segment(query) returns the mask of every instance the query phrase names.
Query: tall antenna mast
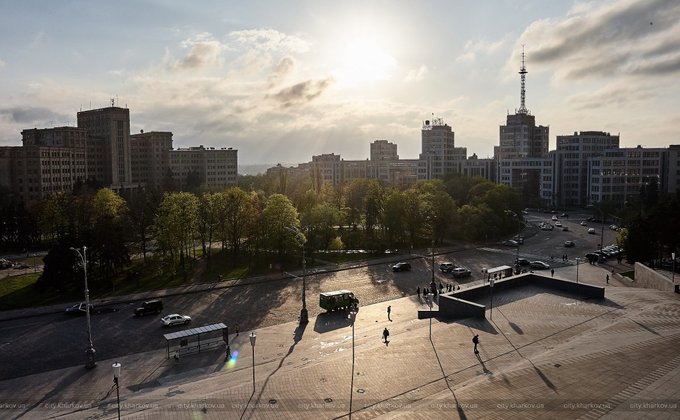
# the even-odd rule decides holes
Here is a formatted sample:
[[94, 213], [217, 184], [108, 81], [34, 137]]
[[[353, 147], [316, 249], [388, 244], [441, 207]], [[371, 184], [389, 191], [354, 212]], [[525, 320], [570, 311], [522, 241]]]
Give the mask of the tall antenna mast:
[[517, 111], [518, 114], [525, 114], [525, 115], [529, 113], [525, 105], [525, 76], [528, 72], [525, 65], [525, 56], [524, 47], [523, 45], [522, 54], [522, 62], [521, 67], [519, 73], [521, 77], [521, 102], [520, 107]]

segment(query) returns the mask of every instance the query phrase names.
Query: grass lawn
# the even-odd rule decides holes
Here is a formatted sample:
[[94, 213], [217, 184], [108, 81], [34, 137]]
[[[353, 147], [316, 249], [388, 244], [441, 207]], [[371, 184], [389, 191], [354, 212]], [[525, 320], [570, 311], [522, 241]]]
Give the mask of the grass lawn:
[[0, 279], [0, 310], [4, 310], [35, 306], [41, 306], [70, 301], [76, 299], [76, 296], [65, 297], [52, 292], [40, 292], [35, 289], [34, 285], [41, 273], [31, 273], [27, 274]]

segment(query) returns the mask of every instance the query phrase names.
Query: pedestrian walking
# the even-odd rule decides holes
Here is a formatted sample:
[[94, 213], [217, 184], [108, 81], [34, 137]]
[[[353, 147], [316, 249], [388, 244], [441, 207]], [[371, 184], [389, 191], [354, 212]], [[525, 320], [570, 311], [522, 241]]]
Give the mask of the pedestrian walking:
[[474, 345], [474, 354], [479, 354], [477, 347], [479, 343], [479, 335], [475, 335], [472, 340], [472, 341]]
[[606, 278], [606, 282], [608, 285], [609, 281], [609, 276], [607, 273]]
[[225, 358], [226, 362], [227, 361], [231, 360], [231, 352], [230, 347], [228, 344], [226, 347]]
[[388, 305], [387, 310], [387, 316], [389, 321], [391, 321], [391, 305]]
[[416, 291], [418, 296], [419, 299], [420, 297], [420, 287], [418, 286]]
[[554, 269], [551, 269], [551, 277], [555, 276], [554, 275]]
[[383, 339], [386, 344], [388, 343], [389, 331], [387, 328], [384, 328], [382, 335], [383, 335]]

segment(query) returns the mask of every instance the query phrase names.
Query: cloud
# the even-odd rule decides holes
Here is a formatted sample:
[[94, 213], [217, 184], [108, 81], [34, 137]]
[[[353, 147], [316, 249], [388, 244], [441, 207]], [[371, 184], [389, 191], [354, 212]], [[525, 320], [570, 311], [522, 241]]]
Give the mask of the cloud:
[[494, 42], [492, 42], [485, 40], [471, 40], [467, 41], [464, 47], [464, 52], [456, 58], [456, 61], [463, 62], [474, 62], [479, 54], [488, 55], [492, 54], [499, 50], [502, 46], [506, 44], [507, 39], [502, 39]]
[[206, 33], [202, 33], [180, 43], [182, 48], [189, 48], [188, 52], [182, 59], [170, 62], [170, 68], [182, 70], [191, 69], [197, 69], [212, 65], [219, 65], [221, 52], [226, 48], [220, 42], [212, 38], [210, 34]]
[[0, 58], [0, 70], [2, 70], [6, 65], [6, 63], [2, 60]]
[[11, 107], [9, 108], [0, 108], [0, 116], [3, 116], [13, 123], [27, 124], [28, 123], [46, 123], [50, 125], [55, 125], [65, 121], [69, 121], [69, 117], [66, 115], [54, 112], [47, 108], [35, 107]]
[[412, 69], [409, 71], [404, 79], [405, 82], [419, 82], [423, 80], [427, 75], [429, 71], [427, 65], [422, 65], [416, 69]]
[[301, 105], [310, 102], [322, 94], [329, 86], [333, 81], [332, 77], [320, 80], [308, 80], [280, 90], [280, 91], [272, 95], [267, 95], [267, 97], [279, 102], [282, 107], [286, 108], [295, 105]]
[[229, 34], [230, 38], [242, 45], [251, 48], [257, 49], [263, 51], [279, 51], [297, 53], [303, 53], [308, 51], [310, 47], [309, 43], [303, 39], [294, 35], [290, 35], [271, 29], [249, 29], [251, 30], [234, 31]]
[[566, 102], [577, 109], [589, 109], [591, 110], [601, 108], [607, 109], [613, 107], [623, 108], [630, 107], [633, 103], [646, 101], [655, 97], [656, 92], [654, 87], [631, 83], [628, 81], [617, 83], [613, 83], [592, 92], [572, 95], [567, 98]]
[[[522, 34], [520, 44], [527, 44], [527, 57], [530, 63], [545, 68], [554, 68], [556, 79], [608, 78], [614, 74], [627, 75], [676, 75], [680, 70], [680, 2], [664, 0], [637, 1], [631, 0], [619, 0], [602, 4], [577, 4], [564, 19], [545, 19], [534, 22]], [[516, 53], [512, 60], [514, 69], [519, 61]]]
[[296, 64], [294, 59], [289, 56], [285, 56], [275, 65], [272, 73], [268, 79], [268, 86], [272, 87], [277, 85], [289, 75], [294, 68]]

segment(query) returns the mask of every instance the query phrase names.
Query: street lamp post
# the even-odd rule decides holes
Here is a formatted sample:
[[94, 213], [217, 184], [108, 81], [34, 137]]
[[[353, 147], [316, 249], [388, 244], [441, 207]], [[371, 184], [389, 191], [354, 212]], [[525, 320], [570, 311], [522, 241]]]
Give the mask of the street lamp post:
[[306, 324], [309, 322], [308, 317], [308, 311], [306, 305], [306, 267], [305, 246], [306, 238], [298, 228], [291, 226], [285, 228], [289, 230], [303, 236], [304, 240], [301, 245], [302, 249], [302, 255], [303, 277], [302, 275], [303, 282], [301, 300], [302, 298], [302, 306], [300, 314], [299, 324]]
[[490, 279], [490, 318], [492, 321], [493, 307], [493, 289], [495, 281], [494, 279]]
[[675, 265], [675, 252], [673, 252], [671, 253], [673, 262], [672, 265], [672, 282], [674, 285], [674, 281]]
[[435, 270], [434, 266], [435, 262], [434, 255], [434, 240], [432, 241], [431, 256], [431, 262], [432, 280], [432, 284], [436, 283], [435, 282]]
[[429, 294], [428, 292], [427, 298], [429, 309], [429, 335], [430, 341], [432, 338], [432, 315], [433, 299], [433, 295], [431, 291]]
[[579, 271], [578, 270], [580, 258], [578, 257], [575, 258], [576, 262], [576, 283], [578, 284], [579, 275]]
[[86, 253], [87, 247], [83, 245], [81, 254], [80, 250], [72, 247], [70, 249], [75, 252], [81, 260], [83, 266], [84, 280], [84, 291], [86, 310], [86, 317], [88, 340], [88, 346], [86, 350], [86, 363], [85, 368], [90, 369], [96, 367], [95, 356], [96, 351], [93, 346], [91, 329], [90, 306], [89, 293], [87, 277], [87, 262]]
[[253, 394], [255, 391], [255, 360], [254, 355], [255, 355], [254, 351], [256, 342], [256, 334], [252, 331], [249, 337], [252, 350], [252, 367], [253, 387]]
[[352, 414], [353, 390], [353, 385], [355, 365], [355, 325], [356, 315], [357, 315], [356, 311], [352, 310], [349, 314], [348, 318], [350, 319], [352, 327], [352, 359], [351, 382], [350, 392], [349, 415], [349, 419], [351, 420]]
[[117, 403], [117, 411], [118, 419], [120, 420], [121, 417], [120, 408], [119, 383], [119, 379], [121, 371], [121, 365], [119, 362], [115, 362], [112, 366], [114, 378], [114, 382], [116, 387]]

